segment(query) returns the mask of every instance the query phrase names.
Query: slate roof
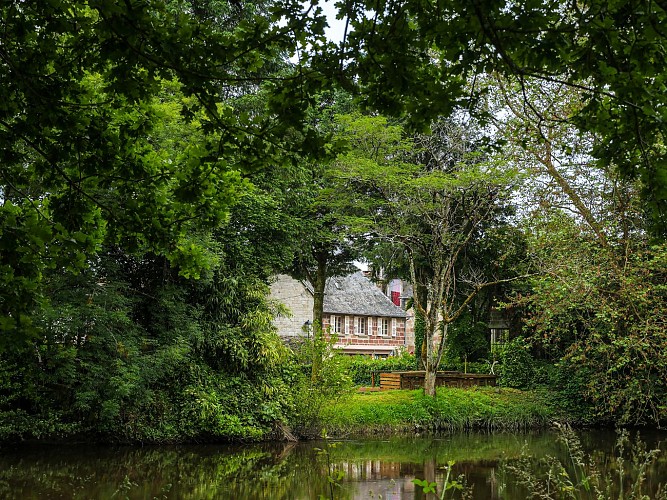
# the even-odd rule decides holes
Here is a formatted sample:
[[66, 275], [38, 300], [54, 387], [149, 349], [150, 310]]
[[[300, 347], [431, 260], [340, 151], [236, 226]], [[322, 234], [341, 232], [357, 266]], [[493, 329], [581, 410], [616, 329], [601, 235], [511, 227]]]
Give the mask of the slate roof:
[[360, 272], [341, 277], [332, 277], [327, 280], [324, 299], [324, 312], [330, 314], [340, 314], [364, 316], [407, 317], [406, 312], [395, 304], [375, 285]]

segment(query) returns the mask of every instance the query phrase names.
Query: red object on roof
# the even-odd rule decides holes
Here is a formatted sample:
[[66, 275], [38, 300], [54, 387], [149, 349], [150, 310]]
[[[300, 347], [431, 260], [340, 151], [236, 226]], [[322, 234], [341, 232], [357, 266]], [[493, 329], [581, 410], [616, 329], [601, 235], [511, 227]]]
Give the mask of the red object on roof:
[[391, 294], [391, 299], [392, 301], [395, 305], [400, 307], [400, 292], [396, 291], [392, 291]]

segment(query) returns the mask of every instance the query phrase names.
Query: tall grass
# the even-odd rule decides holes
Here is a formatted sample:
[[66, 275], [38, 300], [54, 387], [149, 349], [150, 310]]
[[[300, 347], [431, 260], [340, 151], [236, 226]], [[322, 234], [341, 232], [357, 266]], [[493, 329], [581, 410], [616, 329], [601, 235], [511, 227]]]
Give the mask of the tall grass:
[[559, 426], [559, 440], [565, 451], [563, 457], [548, 456], [538, 459], [525, 454], [519, 459], [502, 465], [500, 477], [512, 476], [515, 481], [526, 489], [529, 498], [545, 500], [567, 499], [578, 500], [607, 500], [611, 499], [628, 500], [667, 500], [667, 490], [664, 484], [654, 485], [648, 484], [647, 478], [659, 455], [659, 450], [647, 450], [645, 443], [637, 436], [636, 440], [632, 441], [627, 430], [619, 430], [613, 458], [601, 467], [600, 462], [584, 451], [578, 438], [569, 426]]

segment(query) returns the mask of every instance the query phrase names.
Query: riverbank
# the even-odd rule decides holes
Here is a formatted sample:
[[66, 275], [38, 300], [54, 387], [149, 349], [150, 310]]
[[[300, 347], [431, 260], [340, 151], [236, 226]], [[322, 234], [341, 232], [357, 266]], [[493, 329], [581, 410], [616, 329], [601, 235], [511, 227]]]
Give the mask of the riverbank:
[[397, 434], [479, 429], [492, 430], [519, 430], [545, 428], [558, 418], [555, 410], [544, 403], [537, 394], [514, 389], [491, 387], [480, 387], [468, 389], [442, 388], [438, 389], [436, 398], [425, 397], [422, 390], [401, 390], [352, 394], [329, 404], [321, 411], [321, 424], [329, 436], [341, 437], [355, 435]]

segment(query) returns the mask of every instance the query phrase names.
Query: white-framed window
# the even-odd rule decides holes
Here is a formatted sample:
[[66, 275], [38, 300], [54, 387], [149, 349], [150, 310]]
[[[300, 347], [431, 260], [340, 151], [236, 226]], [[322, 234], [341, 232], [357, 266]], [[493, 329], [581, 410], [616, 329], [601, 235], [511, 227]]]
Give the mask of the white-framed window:
[[395, 318], [391, 318], [391, 336], [394, 337], [397, 335], [397, 319]]
[[367, 333], [367, 325], [368, 321], [366, 317], [357, 317], [356, 320], [356, 334], [359, 335], [366, 335]]
[[499, 346], [507, 342], [509, 335], [509, 329], [491, 329], [491, 347], [492, 351], [495, 350]]
[[352, 326], [351, 317], [347, 316], [346, 315], [344, 320], [345, 326], [345, 335], [349, 335], [351, 334]]
[[338, 315], [332, 315], [330, 321], [330, 325], [333, 333], [339, 334], [343, 332], [343, 317]]
[[381, 318], [380, 333], [380, 335], [385, 336], [389, 336], [389, 329], [390, 319], [388, 318]]

